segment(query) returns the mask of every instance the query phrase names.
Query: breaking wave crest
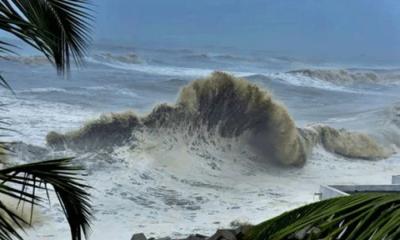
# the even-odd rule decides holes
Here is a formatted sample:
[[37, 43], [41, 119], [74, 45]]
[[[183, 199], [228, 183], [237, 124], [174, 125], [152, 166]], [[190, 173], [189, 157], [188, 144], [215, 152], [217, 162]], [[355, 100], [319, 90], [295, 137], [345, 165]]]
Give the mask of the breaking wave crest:
[[303, 69], [301, 70], [289, 71], [288, 73], [293, 75], [310, 77], [311, 78], [320, 80], [340, 85], [345, 85], [368, 84], [396, 84], [400, 83], [400, 72], [385, 71], [375, 72], [376, 71], [356, 70], [334, 69]]
[[366, 134], [357, 132], [350, 132], [344, 129], [335, 129], [331, 127], [323, 125], [314, 125], [301, 129], [304, 139], [308, 142], [309, 146], [321, 145], [327, 151], [349, 158], [356, 158], [370, 160], [375, 160], [389, 157], [395, 153], [391, 149], [382, 147], [372, 138]]
[[163, 104], [155, 107], [151, 113], [143, 117], [139, 117], [132, 112], [105, 115], [96, 120], [89, 122], [81, 129], [63, 134], [52, 132], [47, 135], [47, 143], [52, 147], [58, 149], [68, 148], [77, 151], [112, 150], [114, 146], [128, 146], [134, 149], [140, 142], [139, 135], [145, 133], [160, 139], [167, 135], [171, 138], [180, 138], [182, 143], [193, 143], [193, 139], [200, 143], [206, 148], [211, 144], [219, 144], [221, 139], [234, 144], [231, 148], [250, 152], [254, 154], [259, 161], [289, 165], [300, 166], [304, 164], [313, 147], [317, 145], [323, 146], [327, 151], [350, 158], [377, 159], [388, 157], [392, 152], [381, 146], [373, 139], [365, 134], [333, 129], [327, 126], [317, 125], [301, 129], [297, 127], [284, 106], [273, 99], [271, 94], [244, 79], [234, 77], [223, 72], [215, 72], [211, 76], [194, 81], [183, 88], [176, 104], [172, 105]]

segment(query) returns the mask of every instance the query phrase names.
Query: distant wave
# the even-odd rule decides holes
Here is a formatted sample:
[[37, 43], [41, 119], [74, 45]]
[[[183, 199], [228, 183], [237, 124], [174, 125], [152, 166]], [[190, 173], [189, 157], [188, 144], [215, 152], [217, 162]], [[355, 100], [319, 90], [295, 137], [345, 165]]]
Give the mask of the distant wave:
[[289, 71], [288, 74], [299, 76], [305, 76], [314, 79], [316, 79], [335, 84], [340, 85], [346, 85], [369, 84], [400, 84], [400, 72], [397, 73], [381, 71], [383, 72], [378, 73], [374, 71], [369, 71], [353, 70], [353, 71], [342, 69], [303, 69], [301, 70]]
[[189, 55], [183, 56], [183, 58], [188, 60], [195, 61], [201, 61], [212, 60], [212, 56], [211, 58], [208, 54], [193, 54]]
[[252, 59], [240, 56], [233, 55], [229, 54], [219, 54], [203, 53], [199, 53], [197, 54], [191, 54], [183, 56], [184, 59], [187, 59], [193, 61], [210, 61], [214, 60], [215, 61], [219, 60], [220, 61], [239, 62], [255, 62], [256, 60], [257, 59]]
[[[118, 55], [110, 53], [99, 53], [93, 55], [92, 58], [102, 62], [116, 63], [137, 64], [143, 63], [143, 62], [138, 56], [133, 53], [123, 54], [125, 55]], [[8, 56], [4, 56], [0, 57], [0, 60], [14, 62], [16, 62], [29, 65], [37, 65], [48, 64], [50, 63], [48, 59], [44, 56], [20, 56], [6, 55]]]
[[269, 64], [290, 64], [295, 62], [297, 60], [286, 57], [255, 57], [236, 55], [231, 54], [211, 53], [191, 53], [187, 55], [182, 56], [184, 57], [183, 58], [188, 60], [195, 61], [214, 61], [232, 63], [240, 63]]
[[181, 79], [175, 78], [174, 78], [161, 82], [165, 85], [176, 86], [182, 86], [188, 83], [187, 82], [187, 81]]
[[132, 53], [130, 53], [122, 55], [118, 55], [110, 53], [99, 53], [101, 54], [96, 54], [92, 57], [95, 59], [101, 61], [114, 62], [118, 62], [130, 64], [139, 64], [143, 62], [136, 54]]
[[48, 59], [44, 56], [21, 56], [7, 55], [9, 56], [4, 56], [0, 57], [0, 60], [14, 62], [30, 65], [41, 65], [48, 64], [50, 63]]
[[359, 90], [347, 87], [316, 79], [311, 78], [306, 76], [287, 73], [264, 73], [262, 74], [255, 74], [247, 76], [250, 79], [261, 79], [271, 81], [278, 81], [282, 83], [295, 86], [306, 87], [321, 89], [332, 91], [350, 92], [355, 93]]
[[[60, 96], [60, 94], [71, 95], [91, 96], [94, 95], [98, 94], [98, 92], [110, 92], [110, 87], [98, 86], [94, 86], [96, 87], [85, 87], [63, 88], [57, 88], [53, 87], [41, 88], [34, 88], [22, 90], [18, 90], [15, 92], [22, 94], [32, 94], [37, 95], [35, 94], [41, 95], [45, 94], [45, 96], [52, 96], [49, 94], [59, 94], [56, 96]], [[112, 88], [112, 91], [120, 95], [123, 95], [135, 98], [137, 98], [140, 96], [138, 94], [128, 89]]]
[[[195, 68], [181, 67], [169, 66], [165, 66], [145, 64], [131, 64], [120, 62], [113, 62], [113, 63], [106, 61], [99, 60], [92, 57], [88, 57], [87, 60], [89, 62], [105, 65], [113, 68], [129, 70], [134, 71], [151, 74], [162, 75], [174, 77], [199, 77], [206, 76], [212, 73], [215, 70], [209, 69]], [[241, 72], [233, 72], [235, 71], [229, 72], [237, 76], [247, 76], [255, 73]]]
[[380, 145], [372, 138], [366, 134], [331, 128], [327, 126], [317, 125], [301, 129], [297, 128], [294, 122], [284, 106], [274, 100], [269, 93], [243, 79], [236, 78], [225, 73], [215, 72], [209, 77], [194, 81], [183, 88], [175, 105], [162, 104], [153, 109], [151, 113], [143, 117], [139, 117], [131, 112], [106, 115], [97, 120], [87, 123], [83, 128], [64, 134], [52, 132], [47, 135], [47, 143], [54, 148], [59, 149], [69, 148], [78, 151], [96, 151], [100, 149], [112, 149], [116, 145], [122, 146], [126, 145], [134, 148], [140, 143], [138, 135], [144, 133], [156, 139], [163, 139], [167, 137], [174, 139], [183, 138], [182, 142], [190, 144], [190, 148], [195, 151], [203, 146], [206, 148], [217, 145], [221, 148], [237, 149], [250, 152], [256, 156], [255, 161], [300, 166], [304, 163], [314, 146], [321, 145], [327, 151], [350, 158], [373, 159], [380, 159], [390, 156], [393, 152]]
[[47, 87], [49, 88], [34, 88], [26, 90], [21, 90], [16, 92], [23, 93], [41, 93], [58, 92], [65, 92], [63, 93], [69, 92], [65, 89], [61, 88]]
[[217, 59], [227, 60], [234, 61], [251, 61], [251, 59], [239, 56], [237, 56], [229, 54], [221, 54], [223, 55], [219, 55], [213, 56]]
[[[210, 69], [190, 67], [169, 66], [165, 65], [141, 63], [130, 63], [127, 61], [118, 61], [118, 58], [113, 58], [113, 62], [103, 58], [89, 57], [88, 56], [87, 61], [92, 63], [104, 65], [112, 68], [128, 70], [150, 74], [168, 76], [176, 78], [185, 78], [204, 77], [215, 71], [215, 69]], [[343, 91], [354, 92], [354, 89], [347, 88], [348, 85], [339, 84], [332, 81], [322, 80], [313, 75], [306, 73], [309, 71], [293, 71], [285, 73], [276, 73], [264, 72], [261, 68], [258, 72], [229, 71], [229, 73], [240, 77], [263, 76], [270, 79], [278, 80], [290, 85], [309, 87], [325, 89], [335, 91]], [[209, 56], [201, 54], [201, 58], [205, 58]]]

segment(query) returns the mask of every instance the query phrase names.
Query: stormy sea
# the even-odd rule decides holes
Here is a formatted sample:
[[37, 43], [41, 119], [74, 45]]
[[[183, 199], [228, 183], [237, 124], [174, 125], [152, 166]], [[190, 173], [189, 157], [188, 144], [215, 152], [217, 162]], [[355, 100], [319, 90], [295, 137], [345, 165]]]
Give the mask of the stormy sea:
[[[293, 208], [318, 200], [316, 194], [321, 184], [386, 184], [392, 176], [400, 173], [400, 94], [400, 69], [377, 63], [333, 63], [278, 56], [265, 52], [242, 52], [229, 49], [204, 49], [136, 48], [103, 44], [93, 47], [82, 68], [73, 68], [69, 77], [57, 77], [54, 69], [43, 57], [32, 54], [6, 57], [0, 60], [2, 75], [10, 82], [15, 94], [3, 89], [0, 99], [4, 118], [14, 130], [4, 139], [18, 142], [15, 157], [11, 157], [4, 165], [9, 165], [64, 156], [75, 157], [74, 162], [83, 165], [87, 171], [86, 181], [91, 187], [95, 219], [92, 226], [92, 239], [130, 239], [133, 233], [143, 232], [148, 236], [169, 236], [182, 237], [192, 233], [212, 234], [217, 229], [241, 223], [258, 223]], [[37, 209], [33, 228], [28, 231], [30, 239], [69, 239], [69, 229], [60, 206], [54, 200], [48, 208]]]

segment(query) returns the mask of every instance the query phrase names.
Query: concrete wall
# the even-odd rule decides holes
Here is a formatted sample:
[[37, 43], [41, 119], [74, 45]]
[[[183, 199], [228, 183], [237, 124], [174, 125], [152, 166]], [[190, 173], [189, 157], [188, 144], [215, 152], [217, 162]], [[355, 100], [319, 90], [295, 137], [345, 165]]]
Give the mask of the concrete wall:
[[[320, 198], [321, 200], [342, 196], [346, 196], [357, 193], [379, 192], [383, 193], [384, 192], [391, 193], [396, 192], [400, 193], [400, 184], [393, 184], [391, 185], [338, 185], [320, 186]], [[400, 182], [400, 177], [399, 180]]]
[[320, 191], [319, 195], [321, 200], [342, 196], [347, 196], [351, 194], [357, 193], [378, 192], [386, 192], [390, 193], [395, 192], [400, 193], [400, 175], [392, 176], [392, 184], [384, 185], [320, 185]]
[[331, 186], [321, 185], [320, 188], [320, 200], [323, 200], [332, 198], [342, 196], [348, 196], [349, 194], [340, 190], [336, 188]]
[[400, 192], [400, 185], [333, 185], [329, 186], [332, 187], [344, 192], [352, 194], [353, 193], [372, 192]]

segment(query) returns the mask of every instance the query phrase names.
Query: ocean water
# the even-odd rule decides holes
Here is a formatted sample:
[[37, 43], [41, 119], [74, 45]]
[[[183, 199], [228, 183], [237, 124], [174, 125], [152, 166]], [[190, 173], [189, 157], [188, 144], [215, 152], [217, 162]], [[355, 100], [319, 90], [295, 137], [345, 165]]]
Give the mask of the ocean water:
[[[242, 77], [271, 93], [275, 100], [285, 105], [298, 127], [304, 127], [316, 123], [370, 134], [381, 144], [397, 152], [400, 143], [399, 139], [400, 71], [392, 66], [364, 66], [359, 64], [317, 63], [288, 58], [224, 50], [211, 52], [186, 49], [143, 49], [115, 46], [99, 45], [92, 50], [82, 68], [73, 69], [69, 77], [58, 77], [54, 69], [42, 57], [23, 56], [0, 60], [2, 74], [12, 86], [16, 95], [3, 91], [0, 100], [7, 104], [4, 115], [18, 133], [12, 133], [8, 139], [47, 148], [46, 135], [51, 131], [63, 133], [80, 128], [86, 122], [98, 118], [101, 114], [131, 110], [140, 116], [145, 116], [159, 103], [176, 103], [181, 89], [196, 79], [208, 76], [215, 71], [224, 71], [238, 77]], [[69, 150], [62, 153], [51, 151], [54, 156], [62, 154], [76, 157], [76, 163], [85, 165], [88, 172], [87, 181], [93, 187], [92, 193], [95, 219], [93, 223], [91, 239], [129, 239], [133, 233], [142, 232], [149, 236], [184, 236], [191, 233], [210, 234], [218, 228], [227, 227], [233, 221], [258, 223], [285, 211], [317, 200], [316, 194], [320, 184], [348, 184], [353, 183], [384, 184], [390, 182], [391, 176], [400, 173], [400, 155], [396, 153], [386, 159], [375, 161], [348, 158], [330, 153], [320, 146], [315, 147], [303, 167], [280, 167], [255, 161], [254, 153], [249, 149], [242, 148], [238, 139], [215, 136], [210, 140], [196, 145], [182, 132], [161, 131], [155, 134], [142, 131], [135, 133], [135, 139], [122, 146], [115, 146], [112, 151], [77, 151]], [[31, 239], [69, 239], [68, 228], [59, 205], [53, 204], [40, 213], [34, 228], [28, 231]], [[21, 154], [22, 161], [33, 161], [38, 159], [28, 159]]]

